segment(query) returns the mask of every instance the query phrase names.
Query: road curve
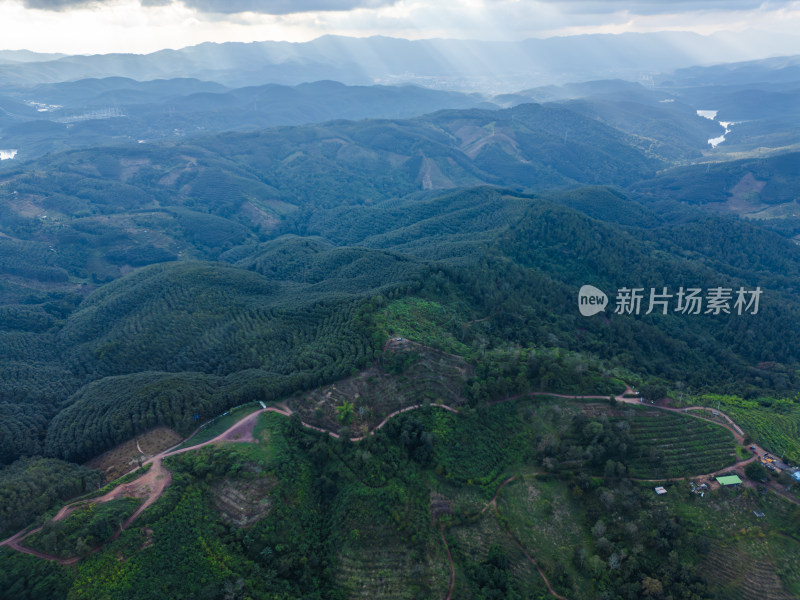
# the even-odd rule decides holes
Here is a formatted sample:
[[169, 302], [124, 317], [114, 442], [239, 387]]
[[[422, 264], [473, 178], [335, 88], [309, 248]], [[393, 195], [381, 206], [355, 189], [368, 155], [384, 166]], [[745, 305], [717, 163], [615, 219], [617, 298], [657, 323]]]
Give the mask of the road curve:
[[[77, 507], [88, 502], [105, 502], [121, 497], [144, 497], [143, 503], [121, 526], [114, 538], [127, 528], [150, 506], [158, 500], [171, 482], [171, 473], [161, 464], [164, 458], [183, 453], [221, 442], [254, 442], [253, 431], [259, 415], [266, 412], [274, 412], [290, 418], [294, 412], [283, 403], [254, 411], [211, 440], [183, 448], [173, 447], [150, 458], [144, 464], [151, 464], [150, 469], [137, 480], [118, 486], [103, 496], [89, 500], [84, 500], [64, 505], [53, 518], [53, 522], [66, 518]], [[30, 531], [23, 530], [1, 542], [0, 546], [7, 546], [19, 551], [63, 564], [74, 564], [80, 557], [65, 559], [42, 553], [21, 544], [24, 539], [39, 531], [40, 527]], [[366, 435], [372, 435], [387, 424], [394, 416], [428, 406], [440, 408], [458, 414], [457, 409], [444, 404], [416, 404], [392, 412]], [[493, 402], [497, 404], [522, 398], [541, 395], [567, 399], [591, 399], [606, 400], [611, 396], [595, 395], [570, 395], [541, 392], [531, 392]], [[743, 442], [742, 430], [730, 417], [719, 412], [729, 423], [720, 423], [704, 417], [690, 416], [720, 425], [730, 430], [739, 444]], [[616, 396], [617, 401], [631, 404], [642, 405], [639, 399], [624, 397], [633, 391], [628, 386], [626, 391]], [[730, 468], [740, 468], [753, 461], [766, 451], [757, 446], [757, 453], [751, 458], [734, 463]], [[338, 433], [300, 421], [304, 427], [339, 438]], [[651, 408], [676, 412], [684, 412], [708, 407], [691, 407], [685, 410], [651, 405]], [[351, 442], [362, 441], [366, 436], [350, 437]], [[651, 481], [682, 480], [686, 477], [673, 479], [660, 479]], [[698, 475], [692, 478], [712, 476], [716, 473]], [[515, 478], [511, 477], [501, 484], [501, 488]], [[798, 504], [796, 500], [779, 493], [784, 498]], [[188, 439], [197, 434], [198, 429]]]

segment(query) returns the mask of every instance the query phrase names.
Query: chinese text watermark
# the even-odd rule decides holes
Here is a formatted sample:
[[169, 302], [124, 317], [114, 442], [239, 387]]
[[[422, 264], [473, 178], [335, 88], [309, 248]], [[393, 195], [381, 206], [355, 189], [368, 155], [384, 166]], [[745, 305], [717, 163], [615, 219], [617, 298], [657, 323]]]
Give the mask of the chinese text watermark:
[[[616, 293], [613, 313], [618, 314], [634, 315], [655, 313], [664, 315], [672, 313], [696, 315], [701, 314], [718, 315], [722, 314], [751, 315], [758, 314], [762, 291], [759, 286], [754, 289], [717, 287], [706, 288], [680, 286], [675, 292], [666, 287], [656, 288], [619, 288]], [[581, 315], [590, 316], [605, 311], [609, 303], [608, 295], [592, 285], [585, 285], [580, 288], [578, 302]]]

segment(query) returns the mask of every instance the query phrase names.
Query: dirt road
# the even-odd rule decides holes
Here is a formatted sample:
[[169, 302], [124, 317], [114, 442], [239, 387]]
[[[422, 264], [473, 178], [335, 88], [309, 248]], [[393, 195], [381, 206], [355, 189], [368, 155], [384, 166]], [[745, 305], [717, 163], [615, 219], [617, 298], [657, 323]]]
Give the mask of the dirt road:
[[[137, 519], [142, 513], [159, 499], [172, 481], [171, 473], [163, 465], [163, 459], [214, 444], [237, 442], [255, 442], [253, 432], [260, 414], [267, 412], [274, 412], [287, 417], [292, 416], [292, 411], [284, 404], [277, 404], [251, 413], [220, 434], [210, 440], [180, 449], [171, 448], [152, 457], [142, 464], [151, 466], [147, 472], [135, 480], [118, 486], [104, 495], [90, 500], [83, 500], [66, 505], [52, 518], [50, 522], [57, 522], [67, 517], [76, 509], [89, 502], [102, 503], [124, 497], [140, 498], [144, 501], [137, 509], [122, 525], [111, 539], [115, 539]], [[8, 546], [18, 551], [66, 565], [76, 563], [81, 558], [75, 557], [65, 559], [46, 554], [25, 546], [21, 542], [28, 537], [40, 531], [42, 527], [29, 531], [23, 530], [4, 541], [0, 542], [0, 546]], [[391, 418], [401, 413], [420, 408], [424, 405], [414, 405], [395, 412], [389, 415], [377, 426], [368, 435], [385, 426]], [[338, 433], [309, 425], [303, 422], [304, 426], [338, 438]], [[457, 412], [452, 406], [433, 405], [453, 412]], [[360, 441], [363, 437], [350, 438], [355, 442]]]
[[[210, 440], [180, 449], [170, 448], [144, 462], [152, 466], [147, 472], [134, 481], [118, 486], [103, 496], [90, 500], [92, 502], [106, 502], [123, 497], [142, 498], [142, 504], [123, 524], [114, 536], [116, 538], [126, 529], [148, 508], [159, 499], [171, 482], [172, 476], [162, 463], [164, 458], [199, 449], [212, 444], [255, 441], [253, 434], [259, 415], [266, 412], [273, 412], [289, 417], [293, 413], [284, 403], [255, 411], [236, 423], [228, 429]], [[42, 553], [21, 544], [24, 539], [41, 530], [41, 527], [30, 531], [23, 530], [1, 542], [0, 546], [8, 546], [16, 550], [63, 564], [74, 564], [80, 557], [65, 559]], [[610, 396], [596, 395], [570, 395], [536, 392], [507, 398], [493, 403], [506, 402], [525, 397], [541, 395], [567, 399], [590, 399], [607, 400]], [[696, 415], [692, 417], [718, 424], [729, 429], [740, 444], [744, 441], [741, 429], [729, 416], [719, 412], [729, 423], [721, 423]], [[387, 416], [366, 435], [372, 435], [387, 424], [394, 417], [402, 413], [423, 408], [421, 403], [395, 411]], [[51, 521], [55, 522], [64, 519], [74, 510], [89, 500], [84, 500], [63, 506]], [[743, 467], [765, 452], [762, 448], [756, 446], [756, 456], [740, 461], [724, 470], [737, 470], [744, 476]], [[633, 391], [628, 387], [625, 392], [615, 397], [618, 402], [641, 405], [640, 399], [624, 397]], [[304, 427], [339, 438], [338, 433], [302, 422]], [[679, 409], [657, 406], [651, 406], [656, 409], [678, 412], [697, 410], [706, 407], [692, 407], [688, 409]], [[429, 404], [457, 414], [456, 408], [442, 404]], [[774, 490], [783, 497], [795, 503], [800, 502], [776, 489]], [[716, 473], [698, 475], [692, 478], [713, 477]], [[366, 436], [351, 437], [354, 443], [363, 440]], [[512, 476], [499, 487], [498, 493], [503, 486], [514, 480]], [[496, 506], [496, 496], [489, 504]], [[667, 481], [671, 479], [660, 479], [652, 481]]]

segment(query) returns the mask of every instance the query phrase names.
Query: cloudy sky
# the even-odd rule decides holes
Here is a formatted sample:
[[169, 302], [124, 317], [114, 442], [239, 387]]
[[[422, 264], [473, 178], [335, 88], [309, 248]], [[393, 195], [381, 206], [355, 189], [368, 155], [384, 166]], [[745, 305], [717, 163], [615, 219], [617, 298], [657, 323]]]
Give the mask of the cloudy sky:
[[329, 33], [363, 37], [376, 34], [415, 39], [436, 37], [505, 40], [585, 33], [617, 33], [629, 31], [684, 30], [706, 34], [722, 31], [739, 32], [756, 28], [774, 45], [800, 37], [800, 1], [719, 0], [640, 0], [636, 2], [612, 0], [0, 0], [0, 49], [26, 49], [49, 52], [84, 53], [131, 52], [145, 53], [164, 48], [178, 48], [203, 42], [271, 40], [306, 41]]

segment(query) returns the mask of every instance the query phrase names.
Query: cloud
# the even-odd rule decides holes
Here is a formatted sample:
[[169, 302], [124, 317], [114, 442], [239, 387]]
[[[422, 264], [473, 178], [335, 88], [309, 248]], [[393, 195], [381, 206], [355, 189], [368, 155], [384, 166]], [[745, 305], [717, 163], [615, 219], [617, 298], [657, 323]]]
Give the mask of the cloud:
[[[345, 12], [359, 8], [375, 9], [394, 5], [398, 0], [138, 0], [142, 7], [157, 7], [178, 4], [202, 13], [217, 14], [235, 14], [249, 12], [267, 15], [283, 15], [314, 12]], [[83, 8], [95, 8], [115, 4], [118, 0], [23, 0], [23, 4], [26, 8], [58, 12]]]
[[53, 11], [62, 11], [77, 8], [81, 8], [98, 5], [101, 3], [96, 0], [24, 0], [24, 6], [28, 8]]
[[[722, 11], [778, 10], [797, 3], [791, 0], [561, 0], [479, 0], [471, 2], [468, 6], [502, 10], [512, 5], [518, 10], [537, 12], [550, 8], [564, 15], [589, 16], [623, 14], [648, 16], [652, 15]], [[361, 8], [376, 9], [405, 4], [404, 0], [137, 0], [142, 7], [157, 7], [176, 5], [207, 14], [232, 15], [249, 12], [266, 15], [286, 15], [316, 12], [343, 13]], [[63, 11], [82, 8], [95, 8], [117, 4], [122, 0], [21, 0], [26, 8], [50, 11]], [[460, 2], [455, 2], [454, 6], [469, 10]], [[421, 2], [434, 7], [436, 2]], [[444, 3], [441, 8], [448, 7]]]
[[394, 5], [397, 0], [180, 0], [184, 5], [202, 12], [224, 14], [233, 14], [247, 12], [276, 15], [282, 15], [298, 13], [331, 11], [344, 12], [359, 8], [377, 8]]
[[542, 3], [556, 5], [565, 13], [574, 14], [599, 15], [620, 12], [638, 15], [651, 15], [714, 11], [744, 11], [764, 9], [773, 10], [793, 4], [793, 0], [639, 0], [634, 2], [623, 0], [537, 0]]

